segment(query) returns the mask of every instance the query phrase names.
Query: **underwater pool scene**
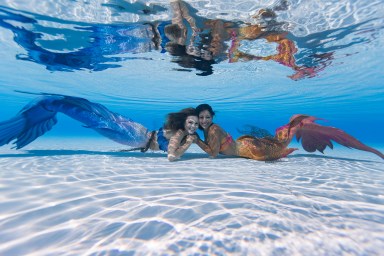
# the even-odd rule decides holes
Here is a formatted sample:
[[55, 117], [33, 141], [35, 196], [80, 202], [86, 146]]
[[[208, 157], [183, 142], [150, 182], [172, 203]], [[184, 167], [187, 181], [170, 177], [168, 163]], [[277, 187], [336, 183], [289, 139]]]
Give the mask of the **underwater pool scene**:
[[[145, 1], [123, 0], [0, 0], [0, 255], [381, 255], [384, 250], [384, 54], [384, 2], [356, 0], [267, 0], [253, 1], [197, 0]], [[214, 121], [236, 138], [249, 134], [280, 146], [272, 136], [283, 127], [297, 134], [288, 147], [298, 149], [277, 159], [257, 160], [221, 154], [213, 159], [194, 143], [178, 161], [168, 161], [166, 152], [151, 149], [145, 152], [130, 149], [145, 146], [151, 133], [164, 125], [166, 114], [203, 103], [211, 105], [215, 112]], [[101, 115], [111, 123], [95, 121]]]

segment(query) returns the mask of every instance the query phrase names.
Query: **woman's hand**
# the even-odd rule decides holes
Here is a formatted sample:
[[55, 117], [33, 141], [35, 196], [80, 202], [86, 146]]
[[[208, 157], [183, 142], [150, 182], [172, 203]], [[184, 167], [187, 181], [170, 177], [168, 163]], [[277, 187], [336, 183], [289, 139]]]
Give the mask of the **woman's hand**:
[[187, 135], [186, 141], [189, 143], [196, 143], [197, 139], [197, 135], [193, 134], [194, 135]]

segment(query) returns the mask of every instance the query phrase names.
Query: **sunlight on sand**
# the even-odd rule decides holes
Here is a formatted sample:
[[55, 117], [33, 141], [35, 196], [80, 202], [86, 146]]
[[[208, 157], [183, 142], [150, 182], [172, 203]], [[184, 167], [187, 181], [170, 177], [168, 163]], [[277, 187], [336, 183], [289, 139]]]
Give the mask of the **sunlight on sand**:
[[0, 149], [0, 255], [52, 254], [69, 255], [129, 255], [134, 252], [140, 255], [180, 254], [197, 254], [286, 255], [298, 254], [307, 255], [379, 255], [384, 249], [384, 194], [384, 169], [382, 160], [373, 155], [350, 150], [327, 151], [327, 156], [308, 154], [303, 151], [277, 162], [269, 163], [237, 158], [223, 157], [211, 159], [194, 148], [178, 162], [168, 162], [164, 153], [119, 152], [122, 146], [102, 140], [90, 140], [80, 144], [72, 140], [60, 141], [41, 140], [29, 146], [27, 150], [17, 151], [4, 148]]

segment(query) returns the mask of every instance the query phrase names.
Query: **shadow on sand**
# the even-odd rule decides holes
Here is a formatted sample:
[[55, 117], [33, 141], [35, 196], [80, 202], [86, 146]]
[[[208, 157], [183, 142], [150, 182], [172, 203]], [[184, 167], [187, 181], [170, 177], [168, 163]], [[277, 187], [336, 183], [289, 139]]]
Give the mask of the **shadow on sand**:
[[[18, 158], [33, 157], [56, 156], [60, 156], [83, 155], [98, 155], [118, 157], [136, 157], [140, 158], [144, 157], [155, 158], [166, 158], [166, 153], [154, 153], [148, 152], [144, 153], [137, 151], [103, 151], [81, 150], [27, 150], [22, 152], [18, 151], [18, 152], [14, 154], [0, 154], [0, 158]], [[186, 153], [183, 158], [185, 159], [206, 158], [209, 156], [207, 154], [199, 153]]]
[[[20, 153], [20, 152], [13, 154], [0, 154], [0, 158], [17, 158], [32, 157], [55, 156], [85, 155], [100, 155], [118, 157], [136, 157], [140, 158], [144, 157], [155, 158], [165, 158], [167, 153], [154, 153], [148, 152], [144, 153], [137, 151], [103, 151], [81, 150], [27, 150]], [[378, 161], [369, 160], [363, 159], [358, 159], [342, 157], [329, 156], [312, 154], [297, 154], [287, 157], [292, 159], [299, 158], [314, 158], [319, 159], [340, 160], [356, 162], [380, 162]], [[209, 158], [207, 154], [203, 153], [185, 153], [181, 160], [185, 160], [203, 158]], [[229, 156], [220, 155], [216, 158], [220, 159], [225, 158], [238, 158], [233, 156]], [[276, 163], [281, 162], [281, 160], [269, 162], [272, 163]]]

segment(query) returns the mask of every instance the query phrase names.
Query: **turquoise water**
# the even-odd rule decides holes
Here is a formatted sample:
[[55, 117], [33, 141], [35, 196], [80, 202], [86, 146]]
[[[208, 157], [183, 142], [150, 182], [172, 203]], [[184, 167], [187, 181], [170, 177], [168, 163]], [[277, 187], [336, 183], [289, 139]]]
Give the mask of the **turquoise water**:
[[[313, 1], [288, 1], [286, 5], [271, 1], [264, 1], [257, 3], [241, 2], [234, 7], [219, 1], [209, 4], [203, 1], [190, 2], [190, 12], [202, 28], [201, 33], [209, 34], [210, 28], [204, 27], [204, 22], [215, 20], [237, 22], [238, 28], [247, 23], [257, 24], [263, 22], [252, 17], [262, 9], [275, 9], [276, 19], [263, 27], [284, 35], [296, 46], [297, 52], [291, 56], [299, 68], [314, 69], [311, 73], [294, 80], [288, 77], [296, 73], [293, 67], [271, 60], [246, 60], [230, 63], [227, 57], [228, 49], [207, 64], [197, 65], [201, 60], [191, 58], [187, 68], [176, 62], [183, 57], [172, 55], [164, 49], [154, 49], [147, 32], [142, 32], [148, 22], [159, 24], [169, 24], [173, 14], [167, 1], [129, 3], [122, 1], [99, 1], [92, 3], [80, 1], [1, 1], [0, 18], [1, 62], [0, 93], [2, 120], [11, 117], [24, 105], [33, 99], [33, 95], [21, 94], [14, 90], [55, 93], [82, 97], [105, 105], [112, 110], [129, 117], [151, 129], [157, 129], [163, 122], [166, 113], [205, 102], [211, 104], [217, 112], [217, 122], [236, 135], [236, 129], [245, 124], [250, 124], [265, 128], [273, 132], [275, 128], [286, 123], [292, 114], [303, 113], [323, 118], [329, 121], [327, 125], [336, 126], [367, 143], [378, 145], [383, 143], [382, 128], [384, 124], [382, 59], [383, 21], [382, 12], [384, 8], [382, 1], [374, 1], [367, 5], [364, 1], [329, 1], [323, 4]], [[263, 38], [242, 41], [241, 51], [257, 56], [266, 56], [276, 54], [278, 45]], [[91, 132], [63, 117], [48, 136], [95, 136]], [[221, 44], [230, 45], [231, 41], [224, 38]], [[202, 43], [196, 40], [196, 45], [201, 47]]]
[[[384, 100], [383, 72], [384, 2], [380, 0], [302, 1], [248, 1], [200, 0], [186, 1], [187, 7], [199, 30], [194, 39], [192, 29], [187, 23], [186, 46], [190, 42], [200, 54], [205, 50], [212, 50], [212, 59], [206, 59], [186, 53], [185, 45], [180, 44], [172, 51], [162, 28], [171, 23], [173, 12], [169, 1], [78, 0], [0, 0], [0, 96], [1, 122], [12, 117], [36, 96], [20, 92], [61, 94], [80, 97], [99, 103], [154, 130], [161, 126], [167, 113], [208, 102], [216, 111], [215, 120], [236, 138], [244, 125], [254, 125], [273, 132], [278, 127], [287, 123], [293, 114], [306, 114], [325, 119], [321, 124], [337, 127], [383, 152]], [[376, 155], [336, 145], [334, 150], [326, 149], [325, 155], [308, 153], [301, 149], [288, 157], [273, 163], [221, 156], [213, 160], [193, 146], [179, 162], [169, 162], [163, 152], [119, 152], [127, 146], [112, 142], [61, 113], [56, 127], [21, 150], [13, 150], [9, 144], [0, 148], [0, 255], [381, 255], [384, 248], [384, 211], [383, 190], [384, 172], [382, 160]], [[251, 39], [243, 38], [236, 52], [230, 51], [235, 42], [247, 28], [261, 28]], [[215, 25], [221, 25], [218, 37], [213, 37]], [[214, 53], [215, 39], [219, 39], [220, 51]], [[235, 36], [228, 31], [237, 31]]]

